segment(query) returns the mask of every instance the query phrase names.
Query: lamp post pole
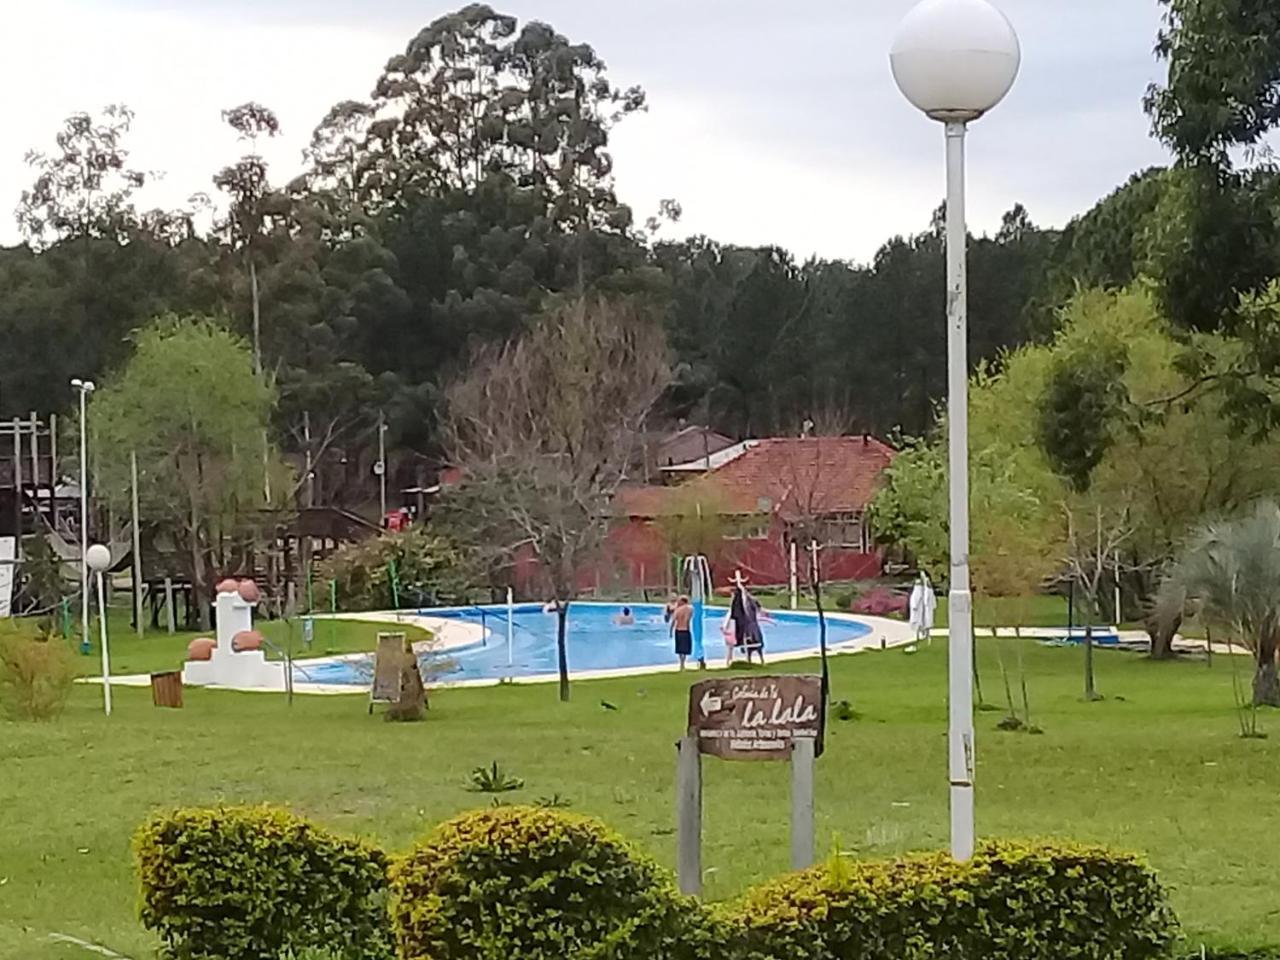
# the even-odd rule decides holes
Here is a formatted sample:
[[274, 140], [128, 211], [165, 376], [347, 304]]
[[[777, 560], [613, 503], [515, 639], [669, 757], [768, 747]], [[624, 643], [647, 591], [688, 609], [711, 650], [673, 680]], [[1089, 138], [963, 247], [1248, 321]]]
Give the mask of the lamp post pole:
[[101, 660], [104, 704], [104, 714], [109, 717], [112, 712], [112, 704], [108, 636], [107, 611], [104, 583], [104, 576], [111, 563], [110, 549], [101, 544], [95, 544], [86, 551], [85, 558], [86, 568], [92, 570], [96, 581], [96, 589], [100, 621]]
[[96, 588], [100, 620], [101, 661], [103, 676], [104, 710], [106, 716], [110, 716], [112, 711], [110, 671], [108, 638], [107, 611], [105, 599], [104, 576], [103, 571], [96, 571]]
[[387, 523], [387, 472], [385, 438], [387, 428], [384, 415], [380, 410], [379, 414], [378, 431], [379, 452], [378, 467], [380, 502], [380, 526]]
[[967, 375], [967, 230], [965, 206], [965, 142], [967, 122], [950, 120], [946, 125], [947, 192], [946, 211], [949, 503], [950, 564], [949, 613], [949, 770], [952, 855], [960, 861], [972, 857], [975, 841], [974, 796], [974, 737], [972, 684], [974, 648], [969, 560], [969, 474]]
[[81, 598], [82, 628], [81, 654], [89, 654], [91, 647], [89, 635], [90, 580], [87, 556], [88, 546], [88, 519], [87, 502], [89, 497], [87, 462], [87, 426], [86, 421], [87, 395], [95, 390], [94, 382], [75, 379], [70, 384], [79, 392], [79, 466], [80, 506], [81, 584], [82, 589]]
[[1010, 22], [987, 0], [922, 0], [906, 15], [895, 39], [890, 58], [895, 79], [904, 96], [931, 119], [945, 123], [947, 196], [946, 203], [946, 262], [950, 579], [949, 594], [948, 739], [951, 851], [956, 860], [969, 860], [975, 848], [973, 681], [974, 645], [970, 572], [968, 409], [967, 384], [967, 228], [965, 204], [965, 144], [968, 124], [986, 114], [1006, 96], [1015, 81], [1021, 61], [1020, 44]]

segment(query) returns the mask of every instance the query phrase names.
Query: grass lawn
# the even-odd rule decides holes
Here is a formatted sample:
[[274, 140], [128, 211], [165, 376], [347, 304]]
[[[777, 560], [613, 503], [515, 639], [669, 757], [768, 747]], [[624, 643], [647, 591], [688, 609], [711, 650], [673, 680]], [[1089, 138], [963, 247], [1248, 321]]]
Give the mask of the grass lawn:
[[[579, 811], [600, 816], [668, 865], [673, 864], [674, 739], [681, 733], [690, 674], [576, 683], [571, 704], [559, 704], [550, 684], [437, 692], [427, 723], [395, 726], [367, 716], [364, 697], [297, 697], [291, 709], [280, 695], [190, 691], [182, 711], [153, 709], [147, 690], [119, 689], [113, 718], [103, 718], [97, 688], [79, 687], [65, 716], [43, 725], [5, 722], [0, 733], [0, 806], [7, 818], [0, 839], [0, 957], [59, 960], [92, 956], [47, 938], [52, 931], [94, 941], [137, 960], [150, 955], [155, 943], [135, 920], [136, 890], [129, 855], [129, 835], [150, 811], [175, 805], [270, 801], [284, 803], [334, 828], [371, 837], [398, 851], [440, 818], [490, 802], [464, 788], [469, 770], [495, 760], [528, 782], [524, 791], [503, 797], [513, 803], [559, 792]], [[1253, 947], [1280, 942], [1273, 882], [1280, 841], [1274, 826], [1280, 754], [1280, 718], [1264, 717], [1273, 740], [1237, 738], [1227, 661], [1155, 663], [1130, 654], [1099, 651], [1097, 673], [1104, 702], [1081, 703], [1081, 652], [1027, 644], [1024, 649], [1034, 717], [1044, 736], [996, 732], [999, 713], [978, 714], [978, 824], [981, 835], [1070, 837], [1146, 852], [1166, 883], [1192, 942]], [[833, 664], [833, 695], [856, 702], [862, 719], [832, 724], [827, 754], [819, 761], [818, 845], [872, 858], [946, 846], [948, 826], [945, 757], [945, 647], [939, 641], [914, 656], [894, 651], [840, 657]], [[725, 898], [787, 867], [787, 766], [706, 760], [704, 863], [708, 896]], [[988, 698], [1000, 685], [994, 641], [983, 640], [979, 660]], [[136, 652], [133, 670], [152, 654]]]
[[[295, 659], [371, 651], [375, 649], [377, 632], [390, 630], [404, 631], [412, 639], [425, 639], [429, 634], [415, 626], [343, 620], [315, 620], [312, 643], [309, 648], [304, 645], [302, 617], [289, 622], [258, 620], [254, 624], [274, 647], [267, 650], [267, 659], [281, 659], [280, 652], [292, 648]], [[187, 644], [201, 633], [180, 631], [170, 635], [164, 630], [148, 629], [144, 638], [139, 638], [131, 626], [128, 611], [109, 606], [109, 641], [112, 673], [122, 675], [178, 669], [186, 658]], [[96, 619], [91, 624], [92, 651], [90, 655], [77, 658], [83, 675], [100, 675], [99, 628]], [[78, 620], [73, 623], [69, 643], [78, 650], [80, 625]], [[214, 636], [210, 630], [205, 636]]]

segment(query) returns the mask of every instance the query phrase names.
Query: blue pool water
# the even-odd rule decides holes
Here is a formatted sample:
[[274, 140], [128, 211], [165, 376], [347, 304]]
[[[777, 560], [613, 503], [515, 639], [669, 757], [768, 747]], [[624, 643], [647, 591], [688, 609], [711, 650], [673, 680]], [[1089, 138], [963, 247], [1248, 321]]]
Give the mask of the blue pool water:
[[[505, 606], [420, 611], [424, 614], [472, 623], [485, 628], [486, 641], [446, 653], [454, 665], [446, 680], [498, 679], [509, 676], [524, 677], [553, 674], [557, 671], [556, 637], [557, 619], [555, 613], [544, 613], [540, 605], [515, 606], [511, 667], [508, 663]], [[676, 662], [673, 643], [659, 604], [631, 605], [637, 622], [623, 627], [614, 623], [621, 604], [572, 604], [568, 617], [567, 654], [570, 672], [659, 666]], [[766, 655], [817, 649], [819, 642], [817, 618], [811, 614], [770, 611], [774, 623], [763, 622]], [[369, 659], [295, 665], [295, 679], [299, 682], [368, 685], [370, 676]], [[725, 653], [720, 631], [726, 609], [707, 607], [703, 619], [706, 660], [722, 664]], [[828, 619], [827, 642], [832, 646], [868, 636], [872, 628], [860, 622]]]

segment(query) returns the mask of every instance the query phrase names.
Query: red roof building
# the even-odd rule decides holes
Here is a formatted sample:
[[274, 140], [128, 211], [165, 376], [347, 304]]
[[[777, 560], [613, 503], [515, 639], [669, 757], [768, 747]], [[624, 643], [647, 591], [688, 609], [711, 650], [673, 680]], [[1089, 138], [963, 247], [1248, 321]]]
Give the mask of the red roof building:
[[615, 567], [621, 566], [634, 586], [661, 586], [651, 575], [660, 572], [665, 576], [671, 560], [662, 528], [668, 519], [702, 507], [737, 520], [730, 525], [721, 556], [711, 558], [719, 584], [739, 566], [754, 583], [787, 583], [791, 540], [819, 541], [823, 580], [847, 580], [874, 577], [881, 573], [881, 558], [865, 513], [896, 451], [879, 440], [866, 435], [850, 437], [774, 438], [744, 442], [742, 450], [705, 473], [676, 486], [639, 486], [621, 489], [616, 500], [616, 514], [628, 520], [617, 525], [609, 539]]

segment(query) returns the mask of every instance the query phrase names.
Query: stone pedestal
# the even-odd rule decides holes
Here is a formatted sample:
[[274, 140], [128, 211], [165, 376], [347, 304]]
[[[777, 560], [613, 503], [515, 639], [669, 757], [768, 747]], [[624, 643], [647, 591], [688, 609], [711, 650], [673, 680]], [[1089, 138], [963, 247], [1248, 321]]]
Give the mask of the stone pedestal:
[[210, 685], [249, 689], [269, 689], [284, 690], [286, 686], [285, 665], [281, 662], [268, 662], [262, 650], [235, 651], [232, 639], [240, 632], [253, 630], [253, 613], [259, 592], [251, 581], [236, 582], [228, 580], [219, 584], [216, 602], [216, 646], [209, 661], [187, 661], [183, 671], [183, 682], [189, 685]]

